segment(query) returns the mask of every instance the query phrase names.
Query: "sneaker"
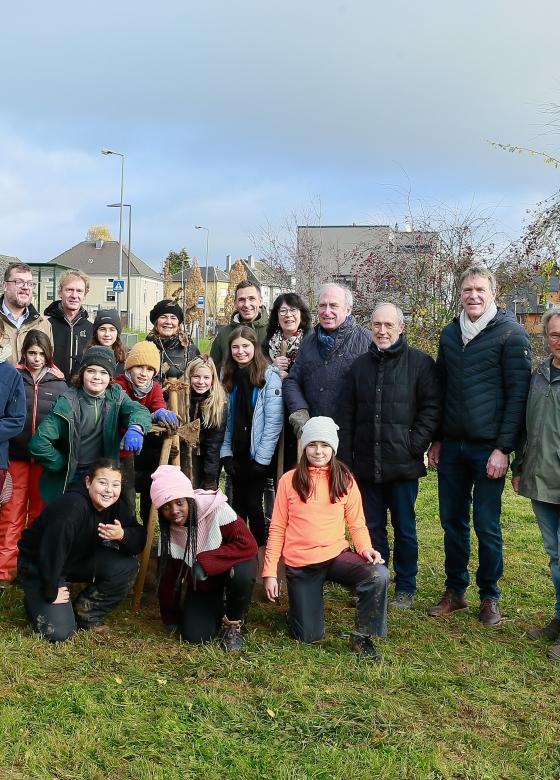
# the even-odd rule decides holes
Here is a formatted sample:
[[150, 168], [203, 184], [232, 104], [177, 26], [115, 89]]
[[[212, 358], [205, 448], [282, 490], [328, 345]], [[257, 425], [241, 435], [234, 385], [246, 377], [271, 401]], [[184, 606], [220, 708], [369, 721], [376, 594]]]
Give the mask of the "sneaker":
[[549, 646], [547, 654], [548, 659], [555, 661], [560, 661], [560, 639], [559, 639]]
[[415, 599], [415, 593], [400, 591], [396, 591], [394, 598], [389, 603], [389, 607], [397, 609], [409, 609], [413, 607]]
[[532, 640], [545, 639], [554, 641], [560, 638], [560, 619], [554, 618], [542, 627], [536, 626], [531, 627], [527, 632], [527, 637]]
[[238, 620], [230, 621], [225, 615], [222, 624], [222, 628], [220, 634], [220, 642], [223, 648], [227, 652], [233, 652], [238, 653], [242, 650], [244, 643], [244, 639], [241, 630], [242, 621]]
[[453, 612], [468, 609], [468, 603], [464, 594], [458, 593], [448, 588], [443, 594], [438, 604], [428, 609], [427, 614], [434, 617], [443, 617], [453, 613]]
[[382, 659], [380, 655], [372, 641], [370, 636], [353, 630], [350, 635], [350, 650], [360, 658], [366, 660], [376, 663], [379, 663]]

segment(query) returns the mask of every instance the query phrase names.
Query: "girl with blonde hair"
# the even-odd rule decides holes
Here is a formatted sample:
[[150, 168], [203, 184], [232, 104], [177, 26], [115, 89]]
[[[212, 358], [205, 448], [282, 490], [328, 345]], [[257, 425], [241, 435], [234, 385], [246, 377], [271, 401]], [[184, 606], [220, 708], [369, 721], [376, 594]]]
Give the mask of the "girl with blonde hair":
[[186, 376], [190, 386], [190, 400], [189, 417], [191, 421], [200, 420], [199, 444], [193, 451], [193, 483], [202, 489], [209, 490], [217, 490], [220, 467], [220, 450], [225, 436], [227, 396], [219, 380], [215, 365], [212, 359], [206, 354], [195, 358], [188, 364]]

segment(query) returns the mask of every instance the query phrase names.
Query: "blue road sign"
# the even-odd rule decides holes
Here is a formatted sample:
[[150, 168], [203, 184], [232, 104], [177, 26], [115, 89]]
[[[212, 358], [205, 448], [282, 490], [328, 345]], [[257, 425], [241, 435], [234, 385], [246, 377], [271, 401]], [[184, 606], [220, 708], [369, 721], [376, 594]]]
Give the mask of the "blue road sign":
[[121, 279], [114, 279], [113, 282], [113, 292], [121, 293], [124, 292], [125, 288], [125, 281]]

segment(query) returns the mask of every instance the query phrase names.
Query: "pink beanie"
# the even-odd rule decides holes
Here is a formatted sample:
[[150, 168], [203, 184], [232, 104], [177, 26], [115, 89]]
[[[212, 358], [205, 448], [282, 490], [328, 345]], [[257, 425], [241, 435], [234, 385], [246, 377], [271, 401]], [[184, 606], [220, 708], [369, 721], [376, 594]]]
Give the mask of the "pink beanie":
[[195, 496], [191, 481], [184, 475], [179, 466], [165, 465], [160, 465], [152, 475], [152, 483], [150, 491], [150, 495], [154, 506], [158, 509], [169, 501], [181, 498], [194, 498]]

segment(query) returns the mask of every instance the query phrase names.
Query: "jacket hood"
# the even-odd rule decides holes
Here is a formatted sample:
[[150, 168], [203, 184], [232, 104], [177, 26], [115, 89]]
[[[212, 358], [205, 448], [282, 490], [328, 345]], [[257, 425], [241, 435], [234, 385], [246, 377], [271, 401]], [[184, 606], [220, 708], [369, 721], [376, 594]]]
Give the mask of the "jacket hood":
[[[54, 365], [48, 368], [47, 372], [41, 378], [40, 383], [56, 380], [63, 380], [64, 376], [63, 372]], [[15, 368], [21, 371], [25, 380], [25, 373], [27, 373], [30, 377], [31, 375], [25, 364], [17, 363]]]
[[257, 325], [260, 327], [266, 327], [268, 323], [268, 316], [265, 307], [261, 305], [259, 313], [255, 319], [249, 322], [240, 319], [239, 312], [234, 311], [230, 319], [230, 325], [237, 327], [242, 325], [246, 325], [250, 327]]
[[[37, 318], [41, 316], [37, 310], [32, 303], [29, 303], [28, 307], [27, 307], [29, 314], [27, 321], [30, 321]], [[4, 294], [0, 298], [0, 311], [4, 301]], [[6, 316], [1, 310], [0, 313], [5, 320], [7, 320]]]
[[[65, 322], [65, 316], [61, 306], [61, 300], [56, 300], [47, 307], [44, 311], [45, 315]], [[82, 319], [88, 319], [89, 317], [87, 310], [82, 306], [79, 311], [77, 316], [74, 318], [73, 322], [77, 322]]]

